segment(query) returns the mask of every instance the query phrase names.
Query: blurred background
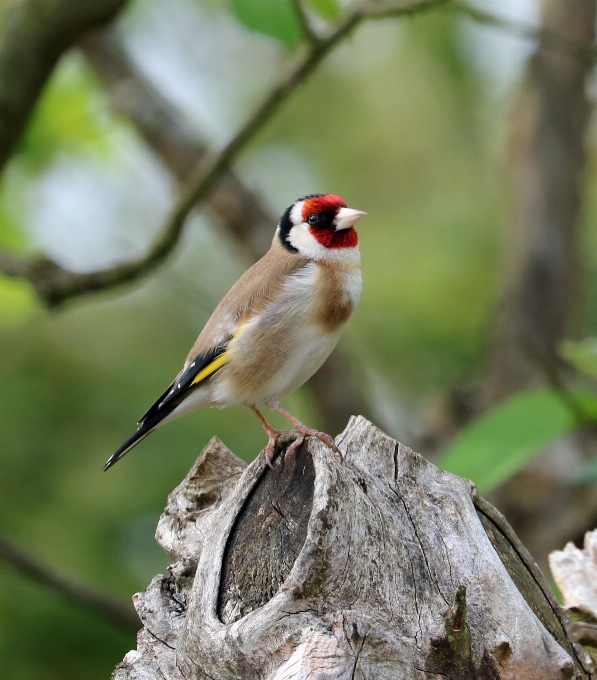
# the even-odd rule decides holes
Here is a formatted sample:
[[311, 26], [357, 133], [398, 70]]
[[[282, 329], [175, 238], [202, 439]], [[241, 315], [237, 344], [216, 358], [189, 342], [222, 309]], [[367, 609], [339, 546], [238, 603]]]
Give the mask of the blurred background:
[[[244, 150], [228, 175], [191, 214], [168, 260], [135, 281], [95, 293], [60, 296], [62, 278], [100, 270], [141, 257], [161, 232], [184, 182], [206, 150], [220, 150], [272, 88], [309, 50], [292, 0], [5, 0], [0, 5], [0, 271], [0, 468], [0, 670], [14, 680], [105, 678], [136, 642], [129, 598], [168, 566], [152, 535], [167, 498], [213, 435], [250, 462], [267, 443], [259, 422], [246, 408], [198, 412], [157, 431], [106, 475], [100, 469], [107, 458], [134, 429], [136, 421], [171, 381], [212, 310], [233, 282], [268, 247], [279, 215], [300, 195], [332, 191], [369, 216], [359, 224], [364, 280], [363, 299], [336, 353], [313, 380], [284, 403], [299, 419], [337, 435], [352, 413], [360, 413], [443, 468], [468, 477], [504, 513], [546, 574], [546, 555], [597, 525], [597, 154], [595, 0], [480, 0], [471, 7], [446, 2], [412, 16], [364, 23], [339, 45]], [[310, 0], [303, 5], [310, 22], [325, 37], [346, 19], [352, 7], [338, 0]]]

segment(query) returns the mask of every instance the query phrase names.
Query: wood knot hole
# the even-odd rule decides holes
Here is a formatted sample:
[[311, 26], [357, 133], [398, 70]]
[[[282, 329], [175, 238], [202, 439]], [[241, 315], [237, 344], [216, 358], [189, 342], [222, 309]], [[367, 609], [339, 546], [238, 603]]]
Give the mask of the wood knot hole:
[[285, 462], [283, 451], [275, 459], [274, 470], [266, 469], [248, 496], [232, 528], [224, 553], [218, 601], [218, 616], [223, 623], [231, 624], [266, 603], [275, 595], [288, 576], [305, 540], [313, 503], [315, 473], [312, 458], [306, 446], [302, 447]]

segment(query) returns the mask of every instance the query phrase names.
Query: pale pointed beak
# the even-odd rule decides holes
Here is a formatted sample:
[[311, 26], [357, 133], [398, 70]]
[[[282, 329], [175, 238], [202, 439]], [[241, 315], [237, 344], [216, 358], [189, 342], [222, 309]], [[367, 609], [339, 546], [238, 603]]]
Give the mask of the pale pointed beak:
[[340, 208], [337, 213], [334, 222], [336, 231], [347, 229], [351, 227], [363, 216], [367, 214], [366, 212], [349, 208]]

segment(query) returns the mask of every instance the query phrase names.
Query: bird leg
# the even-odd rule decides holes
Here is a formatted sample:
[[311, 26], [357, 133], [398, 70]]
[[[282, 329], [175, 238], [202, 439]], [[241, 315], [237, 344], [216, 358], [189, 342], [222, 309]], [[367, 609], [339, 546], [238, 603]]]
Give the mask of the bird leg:
[[331, 436], [327, 434], [308, 427], [302, 423], [288, 412], [279, 406], [272, 407], [287, 419], [295, 428], [298, 433], [298, 437], [288, 448], [286, 452], [285, 459], [292, 455], [304, 441], [305, 437], [312, 436], [317, 438], [332, 450], [337, 453], [341, 453], [334, 440]]
[[[268, 423], [263, 415], [255, 406], [251, 406], [251, 408], [258, 418], [268, 435], [269, 439], [265, 452], [265, 456], [267, 464], [273, 470], [273, 465], [272, 463], [275, 446], [281, 435], [289, 433], [289, 431], [285, 430], [279, 431], [274, 428]], [[289, 448], [289, 450], [294, 446], [296, 442], [293, 442]], [[300, 444], [305, 439], [302, 436]], [[297, 448], [295, 447], [293, 451]]]

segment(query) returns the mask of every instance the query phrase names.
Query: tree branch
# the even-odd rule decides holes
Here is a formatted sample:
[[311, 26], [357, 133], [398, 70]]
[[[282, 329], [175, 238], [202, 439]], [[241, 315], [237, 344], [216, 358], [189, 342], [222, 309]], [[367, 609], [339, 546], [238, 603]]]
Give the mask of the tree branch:
[[69, 601], [128, 632], [137, 632], [141, 626], [139, 619], [131, 606], [81, 584], [76, 583], [65, 577], [56, 573], [17, 547], [5, 538], [0, 536], [0, 559], [11, 565], [24, 575], [56, 592]]
[[[201, 140], [196, 131], [179, 109], [166, 100], [156, 88], [140, 71], [128, 55], [116, 31], [110, 26], [89, 34], [79, 45], [102, 85], [114, 109], [131, 121], [149, 146], [179, 181], [184, 182], [207, 152], [207, 147]], [[269, 246], [276, 217], [270, 214], [261, 204], [258, 198], [231, 172], [226, 172], [220, 179], [208, 197], [208, 203], [235, 239], [239, 241], [254, 260], [262, 256]]]
[[[30, 275], [37, 270], [33, 265], [23, 265], [21, 260], [20, 268], [49, 306], [59, 305], [69, 299], [87, 293], [101, 291], [135, 280], [150, 273], [170, 255], [180, 238], [186, 219], [193, 207], [207, 198], [208, 194], [244, 149], [273, 117], [297, 88], [307, 80], [327, 56], [365, 20], [381, 18], [379, 14], [366, 3], [354, 9], [329, 36], [312, 45], [292, 72], [270, 91], [261, 104], [238, 132], [219, 153], [206, 155], [181, 188], [179, 200], [159, 237], [147, 255], [136, 260], [99, 271], [87, 273], [68, 272], [58, 265], [51, 266], [44, 259], [44, 270], [56, 274], [56, 286], [49, 285], [50, 276], [41, 287]], [[446, 4], [450, 0], [417, 0], [393, 8], [393, 16], [406, 16]], [[3, 270], [11, 277], [19, 267], [18, 263]], [[0, 263], [7, 260], [5, 255]], [[9, 256], [8, 260], [15, 260]]]
[[113, 18], [127, 0], [23, 0], [8, 11], [2, 30], [0, 41], [0, 170], [4, 166], [20, 139], [41, 91], [59, 58], [84, 32]]
[[[205, 146], [198, 141], [189, 146], [184, 146], [193, 135], [187, 135], [188, 123], [155, 90], [149, 82], [139, 76], [134, 84], [136, 97], [127, 97], [126, 86], [121, 94], [112, 92], [111, 98], [116, 108], [135, 120], [143, 136], [156, 150], [178, 177], [186, 181], [181, 191], [180, 199], [160, 237], [146, 256], [131, 262], [91, 273], [72, 272], [45, 258], [30, 260], [0, 252], [0, 270], [9, 276], [27, 278], [43, 302], [51, 307], [86, 293], [105, 290], [141, 277], [149, 273], [163, 262], [176, 246], [190, 210], [211, 194], [210, 203], [254, 257], [261, 255], [267, 242], [264, 237], [273, 222], [255, 199], [228, 170], [231, 164], [291, 95], [313, 72], [331, 51], [363, 21], [407, 16], [443, 5], [450, 7], [481, 23], [498, 27], [526, 38], [540, 40], [545, 48], [568, 53], [583, 59], [597, 60], [597, 48], [594, 44], [571, 39], [556, 32], [523, 24], [489, 14], [465, 4], [448, 0], [423, 0], [387, 6], [366, 2], [355, 10], [326, 38], [320, 38], [312, 32], [299, 0], [293, 0], [303, 28], [310, 42], [310, 49], [292, 73], [273, 89], [247, 123], [219, 154], [208, 156]], [[109, 35], [84, 40], [83, 49], [94, 66], [110, 52], [111, 67], [101, 69], [100, 78], [104, 83], [123, 79], [128, 58]], [[39, 46], [51, 41], [38, 26], [37, 42], [31, 38], [36, 53], [43, 53]], [[2, 75], [2, 55], [11, 53], [8, 39], [0, 52], [0, 80]], [[122, 5], [124, 0], [102, 0], [101, 7]], [[40, 0], [27, 0], [21, 7], [36, 7]], [[0, 168], [2, 161], [2, 121], [0, 117]], [[60, 7], [67, 6], [74, 0], [59, 0]], [[259, 225], [259, 229], [247, 229], [247, 225]], [[197, 159], [202, 159], [198, 166], [193, 166]], [[101, 14], [97, 6], [95, 17]], [[28, 24], [22, 16], [19, 22]], [[149, 99], [153, 100], [145, 111]], [[196, 168], [191, 176], [191, 166]]]

